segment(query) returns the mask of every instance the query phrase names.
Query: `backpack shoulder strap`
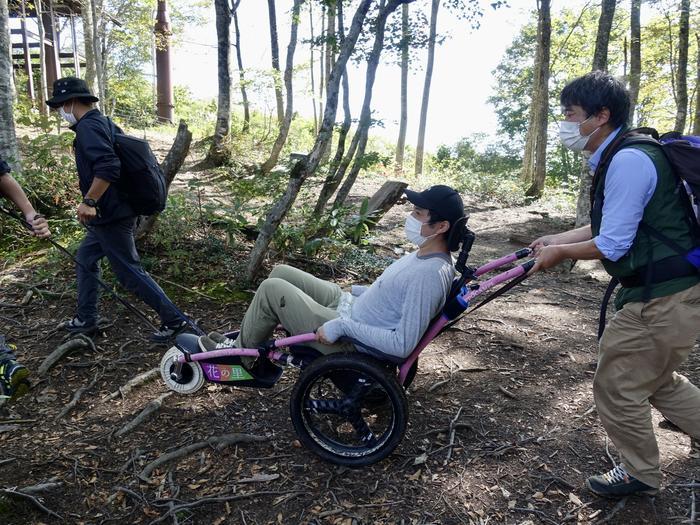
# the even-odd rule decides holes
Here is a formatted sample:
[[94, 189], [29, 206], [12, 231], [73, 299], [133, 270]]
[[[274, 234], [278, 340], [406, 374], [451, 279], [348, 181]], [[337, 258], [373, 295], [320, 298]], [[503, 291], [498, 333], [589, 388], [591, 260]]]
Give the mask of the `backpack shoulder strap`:
[[105, 116], [106, 121], [107, 120], [110, 130], [112, 144], [116, 143], [115, 142], [116, 128], [116, 126], [110, 117]]
[[612, 277], [607, 287], [602, 300], [600, 308], [599, 317], [599, 322], [597, 338], [599, 342], [606, 327], [606, 317], [608, 305], [611, 297], [615, 289], [619, 283], [619, 279], [616, 277]]

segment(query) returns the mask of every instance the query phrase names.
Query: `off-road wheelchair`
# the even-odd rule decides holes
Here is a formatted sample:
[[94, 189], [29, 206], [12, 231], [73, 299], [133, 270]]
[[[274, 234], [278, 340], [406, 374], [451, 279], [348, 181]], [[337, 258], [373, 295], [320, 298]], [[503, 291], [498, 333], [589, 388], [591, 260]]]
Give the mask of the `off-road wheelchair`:
[[[476, 268], [465, 265], [475, 237], [467, 228], [455, 266], [458, 273], [442, 311], [432, 320], [423, 336], [408, 358], [402, 360], [354, 340], [357, 352], [324, 355], [305, 344], [316, 340], [314, 332], [269, 340], [258, 348], [227, 348], [206, 352], [200, 349], [197, 336], [188, 333], [178, 336], [174, 346], [167, 351], [161, 361], [161, 376], [170, 389], [181, 394], [191, 394], [199, 390], [206, 382], [253, 388], [269, 388], [275, 385], [287, 367], [297, 368], [301, 371], [290, 396], [290, 411], [292, 423], [301, 442], [324, 460], [341, 465], [357, 467], [373, 464], [387, 457], [400, 444], [406, 429], [409, 413], [405, 391], [413, 380], [417, 371], [419, 355], [444, 329], [458, 320], [475, 297], [501, 283], [523, 279], [535, 262], [530, 260], [492, 278], [478, 283], [472, 281], [486, 273], [530, 255], [530, 249], [523, 249]], [[256, 357], [254, 366], [243, 367], [241, 357]], [[237, 332], [224, 334], [235, 339]]]

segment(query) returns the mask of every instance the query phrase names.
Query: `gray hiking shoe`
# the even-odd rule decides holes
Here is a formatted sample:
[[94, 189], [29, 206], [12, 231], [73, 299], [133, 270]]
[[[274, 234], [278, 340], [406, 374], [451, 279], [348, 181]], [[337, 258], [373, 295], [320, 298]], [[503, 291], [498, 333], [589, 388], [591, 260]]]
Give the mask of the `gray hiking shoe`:
[[629, 474], [622, 465], [618, 465], [608, 472], [600, 475], [589, 477], [586, 482], [587, 487], [594, 493], [600, 496], [612, 498], [620, 498], [636, 494], [653, 495], [658, 494], [658, 488], [650, 486], [640, 481]]

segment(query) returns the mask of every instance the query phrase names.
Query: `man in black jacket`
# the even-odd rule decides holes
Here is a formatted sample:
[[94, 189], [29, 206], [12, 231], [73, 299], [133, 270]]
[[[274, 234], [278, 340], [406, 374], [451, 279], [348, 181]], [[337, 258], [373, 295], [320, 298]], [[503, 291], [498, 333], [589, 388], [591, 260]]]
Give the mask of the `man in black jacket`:
[[161, 319], [161, 328], [150, 337], [154, 342], [166, 342], [186, 327], [186, 323], [165, 293], [142, 267], [134, 240], [135, 214], [124, 195], [128, 188], [118, 188], [121, 164], [113, 146], [113, 134], [123, 132], [93, 106], [99, 99], [91, 94], [85, 82], [79, 78], [67, 77], [54, 82], [52, 98], [46, 104], [57, 110], [75, 133], [74, 148], [80, 189], [84, 199], [77, 209], [77, 219], [89, 229], [76, 254], [78, 263], [76, 267], [78, 291], [77, 316], [61, 324], [66, 330], [76, 333], [92, 333], [97, 330], [98, 314], [98, 284], [95, 278], [99, 273], [99, 260], [106, 256], [118, 280], [126, 288], [134, 293], [157, 312]]
[[[31, 226], [32, 234], [41, 238], [49, 237], [50, 233], [46, 219], [36, 212], [19, 184], [10, 174], [10, 166], [0, 157], [0, 197], [5, 197], [15, 204], [23, 214], [27, 225]], [[12, 400], [25, 393], [28, 389], [27, 377], [29, 373], [25, 366], [17, 362], [14, 353], [15, 348], [7, 343], [4, 335], [0, 332], [0, 398], [8, 398]]]

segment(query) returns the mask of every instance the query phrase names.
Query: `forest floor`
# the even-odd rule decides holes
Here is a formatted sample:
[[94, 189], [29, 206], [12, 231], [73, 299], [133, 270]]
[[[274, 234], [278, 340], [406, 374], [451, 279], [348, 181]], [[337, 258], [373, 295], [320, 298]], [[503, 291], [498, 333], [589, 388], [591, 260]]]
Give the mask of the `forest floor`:
[[[32, 391], [13, 405], [0, 408], [0, 521], [9, 525], [49, 523], [102, 524], [182, 524], [344, 524], [375, 523], [435, 524], [688, 523], [700, 491], [682, 486], [700, 480], [700, 459], [691, 459], [688, 436], [659, 427], [660, 415], [654, 412], [664, 477], [662, 491], [654, 498], [636, 496], [614, 502], [594, 497], [583, 487], [587, 476], [609, 470], [618, 458], [597, 417], [592, 397], [598, 306], [607, 281], [596, 264], [579, 264], [570, 272], [568, 265], [536, 276], [463, 320], [433, 342], [421, 357], [418, 374], [408, 393], [410, 419], [405, 437], [392, 456], [368, 468], [350, 469], [325, 463], [300, 445], [289, 418], [288, 399], [298, 371], [288, 368], [279, 383], [267, 391], [209, 384], [193, 396], [170, 395], [159, 377], [128, 392], [119, 389], [136, 375], [157, 368], [165, 347], [148, 344], [146, 329], [108, 296], [102, 300], [102, 314], [113, 323], [93, 339], [96, 348], [73, 351], [41, 377], [36, 371], [44, 359], [65, 340], [55, 324], [72, 316], [75, 297], [72, 268], [69, 262], [45, 271], [46, 253], [37, 253], [12, 264], [0, 263], [0, 302], [17, 306], [2, 306], [0, 327], [17, 346], [20, 359], [34, 372]], [[468, 199], [471, 227], [478, 235], [469, 261], [476, 265], [524, 246], [513, 239], [530, 239], [572, 226], [573, 216], [537, 205], [506, 209]], [[182, 309], [199, 319], [206, 330], [235, 328], [243, 316], [246, 300], [219, 303], [160, 281]], [[156, 469], [146, 483], [137, 475], [161, 454], [232, 432], [261, 438], [221, 448], [208, 445]], [[399, 204], [380, 223], [373, 243], [379, 253], [395, 256], [407, 247], [401, 239], [403, 215], [408, 208]], [[307, 269], [343, 285], [358, 279], [327, 262], [306, 265]], [[153, 417], [119, 438], [116, 432], [157, 397], [163, 402]], [[696, 350], [681, 371], [700, 385], [700, 352]], [[30, 498], [13, 495], [11, 489], [50, 483]], [[371, 194], [384, 181], [373, 180], [356, 187], [356, 196]], [[206, 257], [193, 253], [192, 268], [207, 268]], [[78, 390], [83, 395], [65, 415], [61, 414]], [[457, 424], [453, 447], [448, 447], [450, 423]], [[244, 261], [250, 245], [243, 245], [237, 256]], [[206, 172], [182, 175], [204, 177]]]

